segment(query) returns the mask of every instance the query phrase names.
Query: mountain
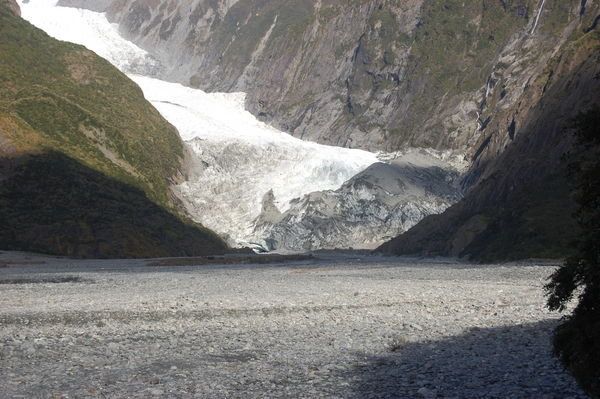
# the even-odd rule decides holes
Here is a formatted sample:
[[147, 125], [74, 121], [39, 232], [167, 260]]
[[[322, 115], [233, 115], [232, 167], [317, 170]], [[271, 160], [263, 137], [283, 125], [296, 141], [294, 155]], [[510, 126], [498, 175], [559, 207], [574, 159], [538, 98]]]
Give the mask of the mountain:
[[[97, 52], [125, 73], [141, 87], [145, 95], [161, 114], [176, 127], [190, 150], [186, 165], [186, 180], [175, 186], [175, 191], [191, 218], [216, 231], [234, 245], [259, 244], [261, 248], [295, 250], [341, 247], [374, 247], [405, 230], [426, 215], [443, 210], [459, 198], [454, 175], [443, 170], [449, 165], [440, 158], [462, 163], [453, 152], [420, 151], [422, 153], [376, 154], [360, 150], [329, 146], [298, 139], [270, 127], [244, 110], [244, 93], [212, 93], [151, 77], [160, 65], [154, 55], [146, 52], [120, 36], [104, 14], [89, 10], [56, 6], [52, 0], [39, 0], [31, 3], [22, 3], [24, 17], [54, 37], [82, 44]], [[262, 200], [267, 193], [274, 209], [287, 214], [277, 225], [269, 225], [260, 214]], [[346, 181], [382, 159], [394, 166], [378, 165], [338, 191]], [[335, 204], [328, 209], [321, 209], [324, 203]], [[436, 178], [436, 182], [428, 182], [427, 175]], [[308, 193], [309, 201], [299, 201]], [[368, 212], [359, 208], [369, 204]], [[309, 200], [316, 198], [328, 198], [324, 201]]]
[[[488, 147], [481, 149], [489, 155], [479, 157], [467, 177], [478, 181], [461, 202], [448, 209], [444, 214], [428, 217], [411, 230], [382, 246], [380, 251], [405, 254], [411, 253], [458, 256], [484, 261], [537, 257], [556, 258], [570, 254], [579, 229], [571, 216], [575, 209], [567, 173], [567, 161], [561, 159], [572, 150], [573, 138], [569, 128], [572, 118], [600, 103], [600, 32], [594, 28], [590, 30], [577, 29], [567, 42], [558, 47], [542, 72], [524, 88], [522, 104], [517, 115], [519, 128], [507, 132], [495, 131], [488, 138]], [[490, 152], [496, 150], [499, 154], [494, 157]]]
[[[593, 29], [586, 31], [580, 30], [557, 50], [540, 75], [526, 87], [523, 103], [527, 105], [519, 114], [520, 126], [511, 138], [511, 144], [495, 158], [491, 157], [471, 168], [471, 178], [479, 178], [479, 183], [470, 190], [463, 200], [441, 215], [429, 217], [407, 233], [379, 248], [385, 252], [460, 256], [480, 260], [515, 259], [527, 257], [561, 257], [570, 254], [573, 239], [577, 236], [578, 229], [571, 215], [575, 209], [570, 193], [566, 161], [561, 159], [572, 150], [572, 136], [569, 128], [573, 117], [600, 102], [600, 32]], [[503, 142], [502, 131], [489, 136], [490, 146], [497, 148]]]
[[0, 250], [27, 250], [53, 254], [86, 257], [140, 257], [221, 253], [227, 246], [213, 233], [178, 214], [179, 201], [171, 191], [171, 185], [183, 179], [185, 151], [177, 132], [144, 98], [141, 89], [109, 63], [83, 47], [53, 39], [15, 14], [14, 1], [0, 3], [0, 143], [0, 240]]
[[[163, 77], [211, 91], [248, 91], [247, 106], [254, 114], [296, 136], [323, 143], [375, 150], [396, 150], [406, 145], [448, 149], [477, 148], [483, 134], [496, 123], [506, 129], [512, 122], [511, 112], [500, 112], [518, 104], [524, 84], [542, 70], [556, 46], [565, 41], [576, 23], [591, 24], [598, 7], [597, 2], [518, 0], [477, 2], [426, 0], [397, 1], [367, 0], [349, 2], [338, 0], [248, 0], [215, 2], [207, 0], [164, 1], [115, 0], [104, 3], [109, 18], [119, 25], [122, 33], [163, 61]], [[96, 3], [85, 0], [60, 0], [84, 6]], [[493, 101], [488, 97], [492, 88], [504, 94]]]
[[[219, 2], [200, 0], [145, 2], [137, 0], [112, 0], [101, 4], [111, 20], [119, 24], [122, 33], [157, 56], [163, 66], [156, 72], [167, 78], [211, 90], [248, 91], [247, 108], [259, 117], [305, 139], [357, 148], [395, 150], [409, 146], [464, 151], [471, 166], [461, 182], [465, 200], [448, 210], [441, 220], [434, 216], [382, 251], [462, 255], [482, 258], [484, 252], [495, 258], [534, 256], [561, 256], [567, 253], [570, 234], [575, 231], [561, 157], [571, 144], [564, 130], [569, 118], [596, 100], [594, 70], [595, 41], [600, 4], [588, 1], [507, 0], [490, 2], [419, 0], [403, 2], [366, 0], [353, 2], [329, 1], [246, 0]], [[308, 202], [314, 210], [304, 209], [303, 216], [318, 210], [317, 202]], [[88, 0], [69, 0], [73, 4], [86, 7]]]
[[[147, 2], [139, 0], [107, 0], [102, 8], [126, 36], [161, 59], [161, 76], [208, 90], [248, 91], [247, 106], [252, 113], [296, 136], [319, 142], [364, 149], [393, 151], [412, 146], [465, 152], [471, 166], [461, 182], [465, 199], [438, 217], [432, 216], [401, 237], [380, 249], [391, 252], [468, 256], [474, 259], [506, 259], [535, 256], [561, 257], [569, 253], [569, 241], [577, 229], [570, 215], [573, 209], [561, 156], [570, 149], [570, 139], [565, 130], [570, 118], [597, 101], [597, 31], [600, 3], [584, 0], [510, 0], [477, 2], [428, 0], [395, 1], [367, 0], [348, 2], [337, 0], [245, 0], [218, 2], [198, 0]], [[85, 6], [86, 0], [68, 0]]]

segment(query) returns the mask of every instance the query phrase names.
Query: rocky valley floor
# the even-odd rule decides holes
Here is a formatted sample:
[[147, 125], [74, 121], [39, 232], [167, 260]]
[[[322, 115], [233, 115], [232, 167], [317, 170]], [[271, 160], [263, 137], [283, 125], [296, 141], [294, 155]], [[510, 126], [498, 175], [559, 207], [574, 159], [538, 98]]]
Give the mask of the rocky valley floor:
[[585, 398], [551, 354], [550, 335], [560, 316], [546, 311], [542, 287], [555, 266], [547, 264], [472, 265], [441, 261], [386, 257], [370, 257], [357, 254], [319, 254], [315, 258], [283, 264], [255, 265], [152, 266], [147, 260], [79, 261], [4, 253], [0, 257], [0, 398], [395, 398]]

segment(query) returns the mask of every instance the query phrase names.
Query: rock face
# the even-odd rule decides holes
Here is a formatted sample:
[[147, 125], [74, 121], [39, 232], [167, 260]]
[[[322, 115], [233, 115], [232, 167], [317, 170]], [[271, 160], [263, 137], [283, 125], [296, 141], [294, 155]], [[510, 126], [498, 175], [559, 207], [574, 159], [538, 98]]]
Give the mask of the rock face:
[[[577, 235], [577, 228], [570, 216], [575, 210], [569, 194], [569, 185], [566, 173], [567, 163], [560, 158], [570, 150], [572, 138], [569, 133], [570, 118], [600, 102], [600, 33], [595, 29], [585, 32], [582, 28], [588, 23], [575, 25], [570, 41], [559, 44], [543, 71], [524, 88], [523, 100], [515, 116], [504, 131], [499, 129], [489, 135], [468, 177], [479, 182], [464, 199], [441, 215], [429, 217], [407, 233], [379, 248], [386, 252], [462, 256], [484, 261], [495, 259], [514, 259], [526, 257], [561, 257], [567, 254], [572, 240]], [[491, 98], [499, 94], [490, 94]]]
[[104, 12], [110, 4], [112, 0], [59, 0], [58, 5], [66, 7], [82, 8], [87, 9], [98, 12]]
[[10, 10], [19, 16], [21, 15], [20, 8], [16, 1], [14, 0], [2, 0], [1, 2], [5, 4], [8, 8]]
[[255, 245], [267, 250], [278, 250], [299, 251], [355, 247], [372, 248], [412, 227], [425, 217], [442, 212], [461, 198], [458, 182], [459, 173], [446, 162], [424, 151], [412, 151], [386, 163], [377, 163], [350, 179], [338, 190], [315, 192], [293, 201], [289, 209], [282, 214], [273, 203], [275, 199], [271, 191], [265, 195], [261, 214], [254, 223]]
[[[110, 20], [118, 23], [126, 36], [163, 59], [165, 77], [208, 90], [249, 92], [248, 107], [253, 113], [298, 137], [329, 144], [370, 149], [395, 150], [404, 145], [477, 150], [482, 141], [480, 137], [501, 121], [491, 116], [518, 104], [524, 86], [548, 60], [556, 44], [561, 42], [581, 17], [581, 1], [542, 3], [536, 0], [519, 0], [473, 4], [457, 1], [447, 3], [417, 0], [403, 2], [366, 0], [356, 1], [277, 0], [266, 2], [256, 0], [220, 1], [197, 0], [148, 2], [139, 0], [114, 0], [107, 9]], [[491, 102], [490, 90], [495, 87], [505, 94]], [[584, 14], [593, 14], [597, 4], [588, 4]]]

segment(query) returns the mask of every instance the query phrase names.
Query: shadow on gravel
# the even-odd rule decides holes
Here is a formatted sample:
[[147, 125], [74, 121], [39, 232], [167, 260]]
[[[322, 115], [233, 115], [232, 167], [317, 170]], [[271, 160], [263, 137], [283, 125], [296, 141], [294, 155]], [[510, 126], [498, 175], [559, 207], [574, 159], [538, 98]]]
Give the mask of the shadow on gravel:
[[66, 283], [90, 283], [94, 281], [75, 276], [67, 276], [65, 277], [59, 277], [37, 278], [24, 278], [4, 279], [0, 279], [0, 285], [5, 284], [5, 285], [14, 284], [42, 284], [51, 283], [55, 284]]
[[486, 329], [473, 328], [461, 335], [430, 342], [410, 343], [400, 336], [390, 340], [390, 353], [386, 356], [368, 359], [350, 371], [351, 377], [357, 383], [351, 389], [353, 398], [456, 398], [464, 399], [495, 398], [587, 398], [551, 354], [551, 335], [557, 321], [545, 321], [537, 323]]

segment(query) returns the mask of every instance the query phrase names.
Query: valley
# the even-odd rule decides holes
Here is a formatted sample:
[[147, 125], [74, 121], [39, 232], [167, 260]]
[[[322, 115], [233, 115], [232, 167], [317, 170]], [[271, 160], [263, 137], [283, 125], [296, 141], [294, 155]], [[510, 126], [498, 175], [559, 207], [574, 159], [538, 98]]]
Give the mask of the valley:
[[0, 0], [0, 397], [198, 398], [584, 398], [598, 394], [598, 224], [600, 125], [600, 2], [593, 0], [505, 0], [499, 1], [425, 0]]
[[308, 259], [273, 264], [156, 266], [154, 260], [71, 260], [7, 252], [0, 254], [0, 354], [2, 395], [9, 397], [156, 398], [448, 398], [586, 398], [551, 353], [550, 334], [560, 315], [546, 311], [541, 288], [556, 264], [526, 262], [498, 265], [471, 265], [450, 260], [366, 256], [358, 252], [316, 253]]
[[[125, 73], [142, 88], [146, 97], [177, 130], [187, 146], [185, 180], [173, 188], [192, 219], [217, 232], [232, 246], [250, 246], [262, 251], [267, 250], [301, 251], [328, 248], [375, 248], [387, 240], [407, 230], [427, 215], [441, 212], [460, 199], [459, 178], [467, 165], [460, 152], [410, 149], [395, 153], [373, 153], [362, 150], [328, 146], [301, 140], [262, 123], [245, 110], [245, 93], [210, 93], [158, 79], [164, 67], [160, 59], [121, 37], [116, 29], [103, 14], [89, 10], [58, 6], [55, 0], [33, 0], [20, 3], [23, 17], [57, 38], [83, 44], [108, 60]], [[328, 210], [320, 209], [313, 199], [317, 196], [336, 196]], [[394, 163], [387, 169], [384, 178], [367, 167], [383, 161]], [[357, 188], [350, 180], [360, 173], [368, 175], [369, 184], [362, 184]], [[432, 168], [437, 180], [428, 182], [427, 168]], [[360, 208], [367, 202], [371, 202], [373, 210], [366, 213]], [[267, 205], [272, 208], [276, 215], [264, 213]], [[266, 195], [273, 195], [271, 203], [265, 204]], [[407, 192], [398, 197], [404, 186]]]
[[[445, 152], [456, 151], [468, 169], [458, 182], [463, 199], [437, 217], [430, 218], [380, 250], [401, 254], [444, 255], [487, 261], [541, 257], [559, 258], [569, 255], [576, 232], [565, 164], [560, 159], [571, 150], [572, 141], [568, 132], [571, 118], [598, 104], [600, 43], [597, 25], [600, 6], [596, 1], [520, 0], [480, 2], [417, 0], [399, 2], [391, 0], [327, 1], [252, 0], [215, 2], [199, 0], [148, 2], [137, 0], [121, 0], [92, 6], [105, 11], [109, 20], [118, 25], [122, 35], [163, 61], [162, 77], [209, 91], [246, 91], [246, 106], [257, 118], [305, 140], [373, 151], [395, 152], [414, 147]], [[316, 203], [307, 197], [268, 233], [268, 241], [289, 242], [282, 232], [315, 230], [322, 209], [339, 202], [330, 198], [305, 213], [303, 204]], [[385, 224], [397, 219], [410, 220], [413, 216], [390, 214], [388, 221], [370, 217], [365, 224], [377, 223], [387, 231], [375, 230], [372, 235], [389, 234]], [[320, 232], [343, 231], [342, 237], [349, 235], [348, 220], [340, 222], [338, 214]], [[60, 3], [89, 8], [92, 2], [85, 0], [64, 0]], [[351, 197], [346, 195], [340, 206], [350, 210]], [[303, 221], [291, 227], [284, 219]]]
[[[187, 141], [183, 173], [171, 187], [182, 213], [218, 232], [231, 246], [250, 246], [260, 251], [301, 251], [322, 248], [374, 248], [391, 253], [454, 256], [477, 260], [511, 260], [531, 257], [560, 258], [573, 253], [569, 244], [577, 234], [563, 155], [570, 152], [569, 120], [598, 102], [600, 41], [594, 21], [600, 7], [597, 2], [517, 0], [472, 6], [464, 2], [410, 1], [398, 6], [392, 1], [359, 0], [348, 7], [338, 1], [228, 1], [216, 3], [205, 0], [146, 2], [142, 1], [32, 0], [24, 8], [46, 7], [45, 14], [64, 13], [77, 29], [42, 16], [36, 22], [58, 36], [83, 41], [131, 76], [143, 76], [146, 95]], [[151, 85], [161, 93], [152, 100]], [[199, 106], [182, 105], [182, 101], [193, 101]], [[432, 186], [423, 182], [435, 175]]]

